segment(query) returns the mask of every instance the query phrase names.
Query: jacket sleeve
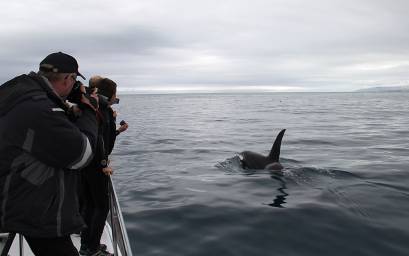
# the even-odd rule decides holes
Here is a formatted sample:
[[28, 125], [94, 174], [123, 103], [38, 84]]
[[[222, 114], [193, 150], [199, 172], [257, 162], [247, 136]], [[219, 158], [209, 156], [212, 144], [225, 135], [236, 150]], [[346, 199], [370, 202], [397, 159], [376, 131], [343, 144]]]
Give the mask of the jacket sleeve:
[[106, 144], [107, 144], [106, 147], [107, 155], [109, 155], [112, 153], [115, 143], [117, 134], [116, 125], [116, 118], [114, 117], [112, 109], [109, 109], [107, 117], [107, 120], [109, 120], [107, 129]]
[[[74, 124], [86, 137], [91, 148], [93, 154], [95, 154], [98, 142], [98, 126], [95, 112], [90, 109], [86, 108], [82, 110], [82, 113], [79, 117]], [[69, 169], [78, 169], [84, 167], [88, 164], [92, 157], [92, 154], [90, 158], [86, 147], [79, 159], [77, 163], [71, 166], [72, 167], [68, 166]], [[87, 146], [88, 148], [88, 143]]]
[[49, 165], [60, 168], [79, 169], [86, 166], [91, 159], [96, 145], [97, 128], [96, 115], [90, 110], [85, 110], [76, 123], [72, 123], [68, 118], [64, 110], [58, 107], [52, 102], [47, 99], [25, 102], [18, 107], [16, 117], [24, 118], [23, 121], [19, 121], [17, 129], [26, 133], [23, 144], [23, 149], [28, 152], [41, 161]]

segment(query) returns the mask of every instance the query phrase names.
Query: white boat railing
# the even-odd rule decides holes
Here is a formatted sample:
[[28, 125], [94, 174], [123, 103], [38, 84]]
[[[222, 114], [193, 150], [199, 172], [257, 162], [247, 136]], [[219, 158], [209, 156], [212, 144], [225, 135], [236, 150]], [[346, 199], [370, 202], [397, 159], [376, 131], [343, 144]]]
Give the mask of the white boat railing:
[[7, 256], [14, 239], [16, 235], [15, 233], [0, 233], [0, 256]]
[[[110, 201], [110, 209], [108, 221], [109, 220], [112, 231], [113, 245], [114, 251], [114, 255], [128, 256], [132, 256], [131, 248], [125, 226], [121, 210], [118, 202], [115, 188], [110, 177], [108, 184], [108, 188]], [[119, 249], [120, 255], [118, 252]]]

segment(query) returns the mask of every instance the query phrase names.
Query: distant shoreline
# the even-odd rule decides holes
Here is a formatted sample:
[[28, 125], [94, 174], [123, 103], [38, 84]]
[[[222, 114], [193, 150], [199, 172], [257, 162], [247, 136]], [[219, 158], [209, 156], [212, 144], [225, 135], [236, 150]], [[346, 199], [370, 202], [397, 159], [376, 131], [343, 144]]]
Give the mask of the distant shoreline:
[[359, 89], [361, 90], [349, 91], [338, 91], [334, 92], [318, 91], [313, 91], [305, 92], [307, 91], [297, 92], [293, 91], [289, 92], [275, 92], [267, 91], [269, 92], [261, 91], [244, 92], [232, 91], [214, 92], [206, 91], [200, 92], [196, 91], [176, 92], [168, 91], [170, 92], [162, 92], [148, 91], [144, 92], [130, 91], [118, 91], [118, 95], [191, 95], [198, 94], [196, 95], [205, 94], [224, 95], [229, 94], [233, 95], [235, 94], [239, 95], [246, 94], [252, 95], [257, 94], [344, 94], [367, 93], [409, 93], [409, 89], [407, 90], [381, 90]]
[[367, 88], [354, 91], [356, 92], [409, 92], [409, 86], [392, 86], [390, 87], [377, 87]]

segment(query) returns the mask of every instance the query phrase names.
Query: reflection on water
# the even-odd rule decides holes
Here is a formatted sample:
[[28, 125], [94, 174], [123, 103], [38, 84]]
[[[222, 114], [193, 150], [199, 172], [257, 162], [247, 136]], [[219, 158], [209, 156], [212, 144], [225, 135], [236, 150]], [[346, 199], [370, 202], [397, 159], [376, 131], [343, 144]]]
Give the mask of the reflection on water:
[[272, 179], [278, 182], [278, 187], [275, 189], [279, 192], [273, 202], [268, 204], [264, 203], [264, 205], [268, 205], [272, 207], [283, 208], [286, 202], [286, 198], [289, 194], [284, 190], [287, 189], [286, 184], [285, 178], [282, 171], [261, 170], [247, 169], [242, 168], [239, 156], [236, 156], [229, 158], [222, 162], [217, 163], [216, 166], [218, 168], [229, 174], [241, 174], [247, 176], [251, 176], [257, 174], [269, 173], [271, 178]]
[[277, 174], [271, 175], [271, 178], [278, 181], [280, 186], [276, 189], [279, 193], [273, 201], [272, 203], [266, 205], [279, 208], [284, 208], [283, 204], [287, 203], [285, 202], [286, 198], [289, 194], [284, 190], [287, 188], [286, 185], [285, 180], [284, 182], [283, 176], [279, 176]]

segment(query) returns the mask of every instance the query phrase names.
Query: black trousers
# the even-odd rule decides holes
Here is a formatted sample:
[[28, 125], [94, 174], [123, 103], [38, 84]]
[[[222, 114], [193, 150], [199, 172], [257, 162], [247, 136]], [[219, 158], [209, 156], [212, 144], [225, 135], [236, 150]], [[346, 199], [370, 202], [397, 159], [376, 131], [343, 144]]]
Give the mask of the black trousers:
[[109, 210], [109, 204], [108, 185], [109, 177], [104, 174], [102, 170], [85, 168], [87, 169], [82, 170], [82, 178], [81, 182], [82, 186], [82, 211], [85, 223], [87, 226], [81, 233], [81, 245], [87, 247], [93, 251], [98, 249], [100, 244], [100, 240], [104, 229], [105, 223]]
[[70, 237], [70, 236], [51, 238], [37, 238], [25, 236], [25, 238], [31, 249], [36, 256], [78, 256], [79, 254], [77, 250], [74, 246]]

